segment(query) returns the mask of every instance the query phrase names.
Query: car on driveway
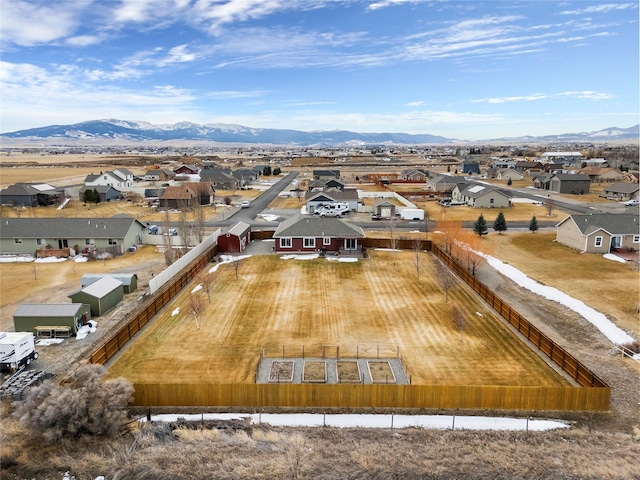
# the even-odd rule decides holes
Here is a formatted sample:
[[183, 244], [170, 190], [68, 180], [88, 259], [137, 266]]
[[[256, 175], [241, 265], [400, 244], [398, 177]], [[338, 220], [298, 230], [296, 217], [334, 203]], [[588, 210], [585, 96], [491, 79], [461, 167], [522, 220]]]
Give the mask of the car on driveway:
[[640, 205], [640, 200], [636, 199], [632, 199], [625, 202], [624, 203], [625, 206], [636, 206]]

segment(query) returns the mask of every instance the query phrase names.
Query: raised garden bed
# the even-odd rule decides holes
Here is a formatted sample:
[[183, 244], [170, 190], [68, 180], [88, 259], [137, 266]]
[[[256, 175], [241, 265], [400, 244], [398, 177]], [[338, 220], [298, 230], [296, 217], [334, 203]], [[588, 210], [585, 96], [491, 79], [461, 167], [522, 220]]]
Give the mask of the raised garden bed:
[[362, 381], [359, 366], [357, 361], [338, 361], [336, 365], [337, 371], [337, 379], [338, 383], [361, 383]]
[[269, 382], [280, 383], [290, 383], [293, 381], [294, 363], [293, 361], [274, 361], [271, 366], [269, 373]]
[[316, 383], [326, 383], [327, 379], [326, 362], [322, 361], [304, 361], [303, 382]]
[[373, 383], [395, 383], [395, 376], [391, 367], [388, 361], [367, 361], [370, 375]]

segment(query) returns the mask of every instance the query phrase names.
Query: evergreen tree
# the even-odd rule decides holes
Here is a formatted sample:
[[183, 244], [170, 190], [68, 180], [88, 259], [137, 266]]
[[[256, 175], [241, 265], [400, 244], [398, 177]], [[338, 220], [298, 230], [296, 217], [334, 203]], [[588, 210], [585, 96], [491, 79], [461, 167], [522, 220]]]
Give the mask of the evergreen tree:
[[493, 229], [499, 233], [500, 234], [505, 231], [507, 230], [507, 225], [503, 212], [500, 212], [495, 221], [494, 222]]
[[82, 200], [84, 203], [93, 203], [94, 199], [93, 192], [94, 191], [90, 189], [86, 189], [83, 193]]
[[273, 175], [275, 176], [280, 175], [281, 171], [280, 167], [276, 166], [273, 170]]
[[98, 203], [100, 203], [101, 199], [99, 194], [97, 190], [97, 189], [94, 188], [93, 191], [93, 202], [97, 204]]
[[512, 180], [509, 176], [507, 183], [508, 186], [511, 186], [512, 184]]
[[272, 175], [272, 171], [271, 167], [267, 165], [264, 169], [263, 171], [263, 175], [267, 176], [271, 176]]
[[481, 214], [475, 223], [473, 228], [474, 232], [480, 236], [485, 235], [488, 233], [488, 228], [487, 230], [486, 222], [482, 214]]
[[529, 226], [529, 230], [533, 233], [534, 233], [539, 229], [535, 215], [534, 215], [531, 220]]

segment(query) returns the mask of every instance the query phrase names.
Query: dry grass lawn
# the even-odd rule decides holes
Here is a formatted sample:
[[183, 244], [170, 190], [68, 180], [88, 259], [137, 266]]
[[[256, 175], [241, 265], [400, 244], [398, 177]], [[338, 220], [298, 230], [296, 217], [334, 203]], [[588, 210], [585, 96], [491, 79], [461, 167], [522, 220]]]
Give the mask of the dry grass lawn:
[[[370, 260], [353, 263], [329, 262], [325, 260], [285, 261], [276, 256], [257, 256], [241, 261], [237, 281], [232, 264], [221, 265], [214, 275], [215, 291], [205, 313], [199, 318], [200, 330], [189, 310], [189, 298], [193, 295], [206, 295], [200, 291], [191, 294], [193, 286], [187, 287], [110, 367], [109, 376], [123, 376], [133, 382], [146, 382], [161, 379], [166, 382], [253, 383], [262, 346], [269, 356], [279, 356], [284, 345], [289, 356], [299, 356], [303, 345], [308, 356], [313, 348], [325, 345], [339, 346], [341, 359], [360, 348], [360, 356], [364, 356], [367, 347], [375, 357], [376, 345], [381, 344], [393, 355], [397, 346], [414, 384], [538, 385], [543, 386], [567, 385], [560, 377], [531, 351], [523, 346], [499, 320], [465, 288], [459, 285], [450, 290], [447, 304], [443, 290], [436, 283], [434, 261], [430, 255], [422, 254], [421, 281], [417, 280], [411, 252], [397, 253], [374, 251]], [[461, 336], [452, 319], [451, 310], [457, 304], [466, 314], [466, 328]]]

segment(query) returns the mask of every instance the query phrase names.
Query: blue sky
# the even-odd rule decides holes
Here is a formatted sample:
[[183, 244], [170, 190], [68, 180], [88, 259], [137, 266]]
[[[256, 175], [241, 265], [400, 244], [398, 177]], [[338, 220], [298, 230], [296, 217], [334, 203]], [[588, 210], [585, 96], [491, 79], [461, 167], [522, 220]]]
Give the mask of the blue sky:
[[628, 127], [639, 123], [638, 1], [545, 1], [271, 0], [0, 0], [0, 132], [108, 118], [166, 124], [187, 121], [199, 123], [230, 123], [253, 127], [370, 132], [427, 133], [462, 139], [477, 139], [599, 130], [611, 126]]

